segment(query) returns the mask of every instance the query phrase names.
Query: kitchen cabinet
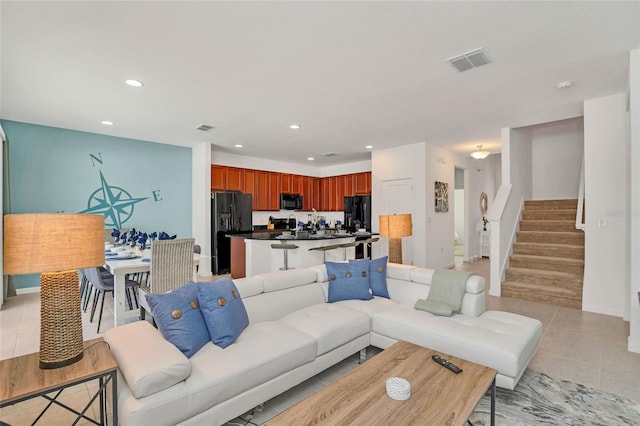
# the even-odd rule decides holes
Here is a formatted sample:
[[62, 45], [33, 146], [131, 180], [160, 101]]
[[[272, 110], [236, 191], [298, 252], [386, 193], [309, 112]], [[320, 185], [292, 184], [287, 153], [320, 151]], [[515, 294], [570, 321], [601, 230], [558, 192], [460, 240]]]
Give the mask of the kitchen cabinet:
[[255, 179], [256, 171], [251, 169], [243, 169], [243, 187], [241, 191], [243, 193], [252, 195], [252, 209], [257, 211], [257, 202], [255, 194]]
[[280, 196], [280, 188], [281, 184], [280, 173], [273, 172], [269, 172], [269, 187], [267, 199], [267, 210], [273, 210], [277, 211], [280, 210], [280, 204], [279, 206]]
[[334, 211], [344, 211], [345, 182], [347, 180], [351, 180], [350, 176], [346, 175], [336, 176], [335, 178], [334, 203]]
[[254, 200], [254, 210], [269, 210], [269, 187], [270, 179], [269, 172], [263, 171], [256, 171], [255, 176], [254, 192], [253, 196]]
[[291, 184], [291, 193], [294, 194], [302, 194], [303, 192], [303, 176], [299, 175], [292, 175]]
[[281, 174], [280, 177], [280, 192], [286, 194], [291, 194], [292, 182], [292, 175], [290, 174]]
[[[353, 174], [348, 174], [350, 175], [343, 175], [343, 186], [344, 196], [351, 196], [355, 195], [354, 186], [354, 179], [355, 179]], [[344, 204], [344, 199], [343, 202]]]
[[226, 166], [212, 165], [211, 168], [211, 191], [226, 191], [226, 172], [227, 168]]
[[365, 195], [371, 193], [371, 172], [361, 172], [363, 173], [358, 173], [354, 175], [354, 193], [357, 195]]
[[241, 192], [244, 188], [243, 180], [244, 176], [243, 169], [231, 167], [228, 167], [226, 173], [226, 191], [239, 191]]
[[303, 195], [303, 211], [310, 211], [313, 209], [320, 210], [320, 179], [312, 177], [304, 176], [302, 180], [303, 184], [302, 197]]

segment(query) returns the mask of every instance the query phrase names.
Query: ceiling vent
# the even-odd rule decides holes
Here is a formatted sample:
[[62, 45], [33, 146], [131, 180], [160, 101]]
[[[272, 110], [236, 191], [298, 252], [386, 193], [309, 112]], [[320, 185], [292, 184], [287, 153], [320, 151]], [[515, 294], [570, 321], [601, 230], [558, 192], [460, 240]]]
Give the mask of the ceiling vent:
[[491, 61], [484, 48], [479, 48], [461, 55], [448, 59], [451, 65], [455, 68], [460, 72], [466, 71], [476, 67], [490, 63]]
[[332, 152], [327, 152], [329, 153], [325, 153], [321, 154], [322, 155], [320, 156], [329, 157], [337, 156], [339, 154]]
[[215, 128], [214, 126], [203, 124], [199, 125], [201, 126], [196, 127], [196, 130], [198, 130], [202, 131], [207, 132]]

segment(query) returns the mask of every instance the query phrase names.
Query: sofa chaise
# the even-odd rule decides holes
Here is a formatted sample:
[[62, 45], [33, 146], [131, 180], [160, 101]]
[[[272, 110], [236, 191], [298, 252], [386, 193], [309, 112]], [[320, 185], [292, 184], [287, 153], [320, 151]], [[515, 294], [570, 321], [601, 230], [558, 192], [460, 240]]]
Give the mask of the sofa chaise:
[[384, 349], [399, 340], [404, 340], [497, 369], [496, 386], [513, 389], [533, 356], [542, 335], [542, 326], [538, 320], [510, 313], [485, 310], [484, 278], [472, 274], [467, 280], [460, 313], [450, 317], [438, 316], [414, 308], [415, 301], [428, 297], [434, 270], [390, 263], [385, 268], [389, 298], [375, 297], [370, 300], [344, 300], [328, 304], [329, 278], [326, 266], [275, 272], [234, 280], [250, 321], [236, 341], [223, 349], [209, 341], [189, 359], [147, 322], [139, 321], [109, 330], [104, 335], [119, 365], [118, 398], [120, 423], [124, 425], [184, 425], [223, 424], [371, 345]]

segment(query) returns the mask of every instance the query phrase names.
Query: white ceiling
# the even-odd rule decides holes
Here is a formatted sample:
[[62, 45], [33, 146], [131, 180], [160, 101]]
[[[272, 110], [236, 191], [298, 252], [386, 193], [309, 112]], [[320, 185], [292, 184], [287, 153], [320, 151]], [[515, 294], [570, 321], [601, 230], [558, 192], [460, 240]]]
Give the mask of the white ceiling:
[[[365, 144], [380, 149], [426, 141], [464, 154], [480, 143], [493, 152], [500, 150], [500, 128], [524, 126], [582, 115], [582, 101], [627, 90], [628, 52], [640, 46], [640, 2], [361, 2], [142, 2], [1, 2], [1, 118], [136, 139], [188, 146], [208, 141], [218, 150], [303, 164], [310, 155], [316, 157], [315, 166], [369, 159]], [[449, 65], [447, 59], [483, 46], [494, 63], [461, 73]], [[141, 79], [145, 86], [137, 90], [123, 84], [127, 78]], [[207, 134], [193, 129], [203, 123], [217, 127]], [[573, 79], [574, 87], [559, 91], [556, 84]], [[287, 127], [298, 122], [303, 128], [294, 132]], [[114, 121], [112, 128], [100, 124], [101, 119]], [[340, 155], [325, 158], [321, 155], [330, 152]]]

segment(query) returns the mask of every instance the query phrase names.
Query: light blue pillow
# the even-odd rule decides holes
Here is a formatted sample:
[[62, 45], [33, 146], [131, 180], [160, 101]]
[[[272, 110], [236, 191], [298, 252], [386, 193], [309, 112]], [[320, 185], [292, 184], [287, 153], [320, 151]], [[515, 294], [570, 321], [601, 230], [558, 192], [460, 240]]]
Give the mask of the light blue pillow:
[[369, 286], [369, 263], [368, 259], [364, 259], [357, 263], [341, 263], [325, 262], [329, 279], [328, 290], [328, 302], [330, 303], [342, 300], [350, 300], [354, 299], [365, 300], [369, 300], [373, 298]]
[[209, 333], [203, 317], [199, 307], [197, 286], [196, 282], [190, 282], [168, 293], [158, 294], [146, 294], [145, 296], [156, 324], [164, 338], [176, 346], [188, 359], [210, 340]]
[[369, 284], [374, 296], [383, 297], [389, 299], [390, 297], [387, 286], [387, 268], [388, 256], [384, 256], [370, 261], [369, 268]]
[[198, 296], [203, 317], [207, 327], [211, 341], [219, 347], [224, 348], [234, 343], [243, 330], [248, 326], [249, 322], [246, 310], [235, 284], [229, 278], [221, 278], [214, 282], [198, 283]]

